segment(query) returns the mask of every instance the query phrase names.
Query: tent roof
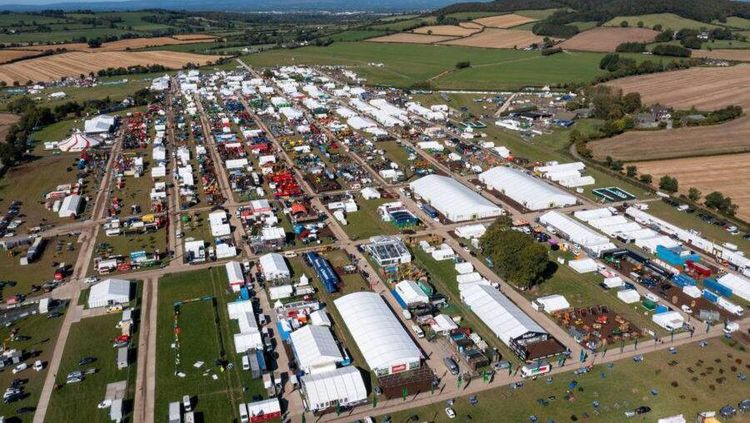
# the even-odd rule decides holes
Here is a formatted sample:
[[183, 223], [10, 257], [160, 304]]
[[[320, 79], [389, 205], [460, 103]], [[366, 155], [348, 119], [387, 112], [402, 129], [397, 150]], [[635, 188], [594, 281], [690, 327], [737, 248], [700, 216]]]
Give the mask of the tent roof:
[[511, 340], [530, 332], [541, 333], [547, 333], [544, 329], [527, 315], [510, 300], [496, 289], [490, 286], [482, 284], [470, 284], [461, 290], [461, 295], [464, 301], [471, 309], [507, 346]]
[[500, 208], [454, 179], [439, 175], [428, 175], [410, 183], [410, 188], [427, 201], [434, 207], [451, 220], [457, 217], [475, 215], [482, 217], [489, 215], [498, 215], [502, 212]]
[[325, 326], [307, 325], [291, 333], [290, 337], [298, 363], [301, 369], [307, 369], [319, 365], [325, 365], [335, 363], [344, 359], [335, 340], [329, 328]]
[[95, 304], [113, 297], [130, 297], [130, 281], [126, 280], [109, 278], [111, 279], [106, 279], [96, 284], [91, 287], [88, 300], [89, 304]]
[[515, 201], [532, 210], [539, 210], [551, 207], [558, 207], [577, 204], [575, 197], [539, 179], [513, 168], [502, 166], [498, 166], [479, 174], [479, 180], [495, 190], [502, 192]]
[[356, 403], [367, 399], [367, 392], [361, 375], [359, 370], [352, 366], [348, 366], [317, 374], [306, 375], [301, 378], [308, 404], [314, 406], [321, 404], [338, 403], [342, 405], [346, 405]]
[[90, 148], [98, 146], [101, 143], [96, 139], [79, 132], [75, 132], [68, 138], [58, 143], [58, 147], [61, 151], [66, 152], [79, 152], [84, 150]]
[[392, 365], [421, 359], [422, 354], [391, 310], [377, 293], [369, 292], [356, 292], [336, 299], [334, 302], [353, 338], [371, 369], [388, 369]]

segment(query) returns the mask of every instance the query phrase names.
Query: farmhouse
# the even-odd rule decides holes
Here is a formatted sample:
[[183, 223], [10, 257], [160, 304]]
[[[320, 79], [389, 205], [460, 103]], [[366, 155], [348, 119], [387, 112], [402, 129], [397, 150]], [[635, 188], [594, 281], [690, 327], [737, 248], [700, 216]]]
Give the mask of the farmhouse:
[[116, 304], [123, 304], [130, 301], [131, 282], [127, 280], [117, 279], [105, 279], [90, 288], [89, 296], [87, 300], [88, 308], [96, 308]]
[[563, 207], [576, 204], [575, 197], [534, 177], [514, 168], [499, 166], [479, 174], [479, 180], [484, 183], [490, 188], [500, 192], [530, 210], [540, 210], [557, 207]]
[[343, 320], [369, 367], [379, 376], [385, 376], [419, 368], [421, 364], [422, 354], [383, 299], [377, 293], [367, 292], [357, 292], [335, 299], [334, 303], [339, 311]]
[[415, 193], [445, 216], [449, 220], [455, 222], [476, 219], [481, 219], [499, 216], [503, 214], [503, 210], [486, 199], [452, 178], [438, 175], [428, 175], [410, 183], [410, 187]]

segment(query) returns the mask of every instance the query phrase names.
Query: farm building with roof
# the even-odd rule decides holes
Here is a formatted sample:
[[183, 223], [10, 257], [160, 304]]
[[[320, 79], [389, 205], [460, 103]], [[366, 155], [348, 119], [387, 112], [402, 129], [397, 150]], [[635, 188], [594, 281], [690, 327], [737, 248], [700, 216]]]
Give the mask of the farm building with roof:
[[479, 174], [479, 180], [489, 187], [505, 195], [529, 210], [540, 210], [558, 207], [563, 207], [576, 204], [576, 198], [572, 195], [541, 180], [516, 169], [503, 166], [498, 166]]
[[428, 175], [410, 183], [411, 190], [441, 213], [449, 220], [454, 222], [495, 217], [502, 215], [503, 210], [483, 197], [452, 178], [438, 175]]
[[335, 299], [334, 303], [353, 338], [369, 367], [379, 376], [383, 376], [419, 368], [421, 364], [422, 353], [383, 299], [378, 294], [371, 292], [357, 292]]

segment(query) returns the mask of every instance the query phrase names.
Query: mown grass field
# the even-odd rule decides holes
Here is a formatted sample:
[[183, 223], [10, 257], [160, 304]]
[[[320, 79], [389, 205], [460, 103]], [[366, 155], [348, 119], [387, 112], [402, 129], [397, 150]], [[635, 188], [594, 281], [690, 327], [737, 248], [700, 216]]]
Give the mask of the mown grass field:
[[[50, 422], [70, 421], [101, 422], [109, 422], [109, 409], [98, 409], [97, 404], [104, 400], [107, 384], [127, 380], [128, 384], [128, 393], [125, 398], [132, 400], [137, 365], [132, 359], [129, 367], [122, 370], [117, 369], [117, 351], [112, 346], [112, 339], [121, 333], [115, 326], [121, 317], [121, 312], [108, 315], [83, 319], [72, 325], [56, 380], [63, 387], [52, 393], [45, 421]], [[65, 384], [66, 376], [74, 370], [84, 370], [89, 368], [97, 368], [96, 374], [86, 375], [83, 381], [72, 384]], [[79, 359], [90, 356], [98, 358], [95, 362], [84, 366], [79, 366]], [[124, 410], [126, 417], [133, 410]], [[137, 337], [133, 337], [131, 342], [137, 343]], [[137, 331], [137, 324], [133, 329]]]
[[[0, 403], [0, 414], [8, 418], [16, 418], [18, 422], [31, 422], [33, 414], [16, 415], [15, 410], [21, 407], [36, 407], [47, 373], [47, 367], [52, 355], [57, 338], [57, 334], [64, 318], [48, 319], [46, 315], [33, 315], [18, 322], [9, 328], [3, 327], [0, 333], [1, 339], [8, 339], [10, 330], [17, 329], [19, 335], [31, 337], [28, 341], [6, 341], [7, 348], [22, 350], [36, 350], [40, 352], [39, 356], [25, 361], [30, 365], [28, 369], [16, 375], [12, 373], [10, 367], [0, 373], [0, 387], [8, 387], [15, 378], [29, 379], [24, 386], [24, 390], [28, 395], [25, 399], [9, 404]], [[41, 360], [45, 365], [44, 370], [37, 372], [30, 368], [34, 360]]]
[[[238, 421], [237, 411], [239, 402], [250, 402], [255, 395], [266, 396], [261, 380], [252, 380], [248, 372], [241, 370], [241, 359], [235, 352], [233, 336], [238, 330], [237, 323], [228, 319], [226, 304], [236, 299], [236, 295], [227, 293], [227, 282], [223, 267], [164, 276], [159, 281], [157, 324], [155, 421], [167, 420], [169, 402], [180, 401], [183, 395], [190, 395], [193, 399], [194, 409], [204, 422], [221, 422]], [[215, 306], [210, 300], [181, 305], [179, 318], [181, 350], [181, 364], [178, 369], [186, 373], [184, 379], [176, 376], [175, 352], [172, 347], [174, 341], [174, 303], [201, 296], [214, 296]], [[223, 372], [214, 364], [219, 357], [233, 363], [234, 367]], [[216, 380], [209, 376], [203, 376], [203, 371], [212, 369], [218, 376]], [[192, 366], [197, 360], [205, 363], [200, 370]]]
[[[447, 422], [452, 421], [496, 421], [499, 412], [505, 422], [526, 422], [533, 415], [541, 422], [555, 421], [654, 422], [659, 418], [681, 414], [689, 421], [700, 411], [715, 410], [727, 404], [736, 406], [739, 401], [748, 398], [748, 381], [743, 382], [736, 376], [737, 372], [748, 373], [750, 358], [746, 345], [729, 346], [719, 339], [714, 337], [706, 348], [701, 348], [695, 343], [678, 348], [675, 356], [665, 350], [645, 355], [645, 361], [638, 363], [624, 359], [611, 365], [597, 365], [586, 375], [576, 376], [571, 373], [554, 376], [549, 384], [544, 377], [534, 381], [526, 380], [523, 388], [514, 390], [506, 385], [477, 394], [478, 404], [472, 407], [465, 396], [457, 398], [453, 407], [458, 415], [456, 420], [449, 420], [444, 411], [446, 404], [441, 402], [392, 414], [392, 422], [405, 422], [410, 416], [417, 415], [417, 421]], [[652, 412], [641, 416], [628, 418], [623, 413], [642, 405], [650, 406]], [[739, 414], [733, 421], [748, 421], [747, 415]], [[579, 385], [573, 390], [568, 389], [572, 380]], [[538, 404], [544, 398], [547, 405]]]
[[661, 13], [659, 14], [651, 14], [631, 16], [617, 16], [603, 25], [608, 26], [620, 26], [621, 22], [627, 21], [629, 27], [637, 27], [638, 21], [643, 22], [644, 28], [653, 28], [654, 25], [660, 24], [664, 30], [670, 28], [676, 31], [683, 28], [694, 29], [700, 29], [702, 28], [711, 29], [719, 27], [713, 24], [698, 21], [686, 18], [670, 13]]
[[[0, 290], [0, 300], [4, 301], [19, 293], [27, 295], [31, 294], [31, 284], [40, 284], [53, 280], [57, 265], [64, 263], [71, 266], [75, 264], [79, 251], [79, 244], [77, 244], [77, 237], [67, 236], [60, 236], [48, 239], [45, 248], [40, 258], [25, 266], [20, 266], [19, 259], [25, 255], [27, 248], [23, 247], [0, 253], [0, 279], [16, 281], [16, 287], [6, 286]], [[58, 240], [62, 250], [57, 251]], [[68, 250], [68, 244], [72, 244], [72, 250]]]
[[[603, 54], [595, 53], [568, 53], [542, 57], [538, 52], [447, 46], [386, 44], [382, 43], [356, 42], [352, 43], [336, 43], [327, 47], [308, 47], [290, 50], [274, 50], [245, 56], [241, 59], [252, 66], [268, 67], [294, 63], [298, 64], [343, 65], [352, 67], [371, 84], [391, 85], [404, 88], [429, 79], [436, 88], [489, 89], [509, 89], [527, 86], [560, 85], [572, 82], [588, 82], [604, 72], [597, 68]], [[471, 61], [472, 68], [456, 70], [455, 64], [462, 61]], [[368, 66], [372, 62], [383, 63], [383, 67]]]

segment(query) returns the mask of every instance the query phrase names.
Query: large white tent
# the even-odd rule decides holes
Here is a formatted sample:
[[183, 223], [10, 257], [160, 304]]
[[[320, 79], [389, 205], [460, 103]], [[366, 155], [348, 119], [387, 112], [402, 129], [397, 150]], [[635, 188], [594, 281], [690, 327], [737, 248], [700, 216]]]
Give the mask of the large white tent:
[[336, 299], [334, 303], [353, 338], [369, 367], [379, 375], [385, 375], [419, 367], [422, 356], [420, 351], [386, 303], [378, 294], [371, 292], [356, 292]]
[[563, 235], [569, 240], [598, 255], [602, 252], [617, 248], [606, 236], [601, 235], [595, 231], [567, 216], [556, 211], [550, 211], [539, 217], [539, 222], [546, 226], [551, 227]]
[[718, 282], [723, 285], [732, 290], [733, 294], [747, 301], [750, 301], [750, 281], [748, 279], [731, 273], [727, 273], [718, 279]]
[[307, 325], [291, 333], [290, 337], [295, 359], [300, 369], [309, 374], [313, 374], [320, 373], [332, 370], [336, 368], [336, 364], [342, 361], [343, 357], [329, 327], [324, 326]]
[[452, 178], [438, 175], [428, 175], [410, 183], [410, 188], [424, 200], [453, 222], [494, 217], [502, 215], [503, 210], [483, 197]]
[[66, 152], [80, 152], [84, 150], [98, 146], [101, 143], [97, 139], [86, 135], [80, 132], [74, 132], [70, 137], [58, 143], [57, 146], [61, 151]]
[[127, 280], [109, 278], [102, 281], [91, 287], [87, 303], [89, 308], [93, 308], [102, 307], [115, 304], [122, 304], [130, 301], [131, 282]]
[[353, 366], [349, 366], [322, 373], [316, 374], [306, 375], [301, 378], [302, 389], [304, 393], [306, 407], [310, 411], [324, 410], [339, 405], [343, 407], [357, 405], [367, 401], [367, 392], [360, 371]]
[[232, 302], [227, 304], [228, 315], [231, 320], [238, 320], [239, 332], [234, 335], [235, 350], [237, 354], [243, 354], [252, 349], [259, 349], [263, 347], [262, 336], [256, 320], [251, 300], [241, 300]]
[[291, 275], [290, 271], [282, 255], [275, 253], [269, 253], [259, 257], [259, 264], [265, 280], [288, 279]]
[[530, 210], [540, 210], [557, 207], [563, 207], [576, 204], [576, 198], [572, 195], [541, 180], [516, 169], [503, 166], [498, 166], [479, 174], [479, 180], [489, 187], [502, 193]]
[[684, 324], [685, 320], [679, 312], [675, 311], [666, 311], [668, 312], [659, 313], [652, 315], [652, 321], [658, 325], [668, 330], [676, 330], [682, 328]]
[[496, 289], [488, 285], [482, 284], [470, 284], [461, 286], [461, 297], [465, 304], [507, 345], [514, 339], [529, 333], [546, 333], [546, 331], [519, 308], [509, 299]]

